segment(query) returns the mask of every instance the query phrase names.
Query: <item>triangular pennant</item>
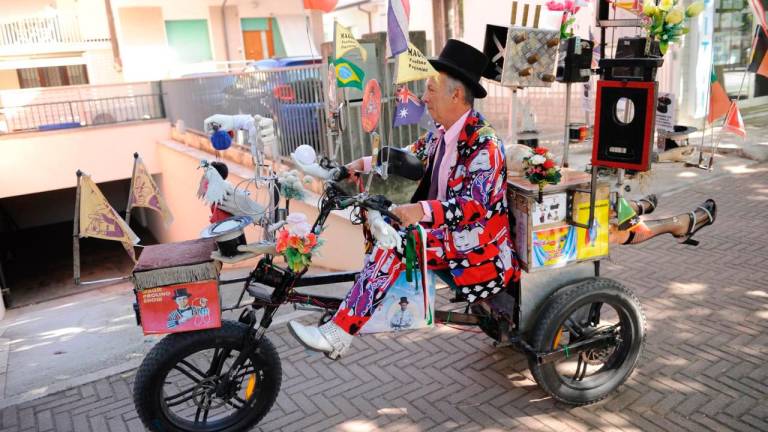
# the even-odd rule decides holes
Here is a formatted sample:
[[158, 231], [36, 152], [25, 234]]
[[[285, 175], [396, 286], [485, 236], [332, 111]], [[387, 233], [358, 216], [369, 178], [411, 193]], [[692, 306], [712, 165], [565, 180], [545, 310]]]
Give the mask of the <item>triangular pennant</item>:
[[396, 84], [400, 84], [412, 81], [420, 80], [439, 75], [423, 53], [411, 43], [408, 43], [408, 50], [397, 56], [397, 65]]
[[742, 137], [746, 137], [746, 132], [741, 114], [735, 101], [732, 102], [724, 123], [723, 130], [736, 134]]
[[132, 189], [129, 196], [128, 208], [135, 207], [142, 207], [149, 208], [158, 212], [161, 214], [166, 228], [172, 223], [173, 217], [167, 204], [154, 180], [147, 170], [141, 158], [137, 157], [135, 161], [134, 177], [132, 181]]
[[367, 61], [367, 52], [360, 44], [354, 36], [350, 28], [344, 26], [336, 22], [335, 25], [335, 32], [334, 45], [335, 49], [334, 56], [337, 59], [341, 58], [348, 52], [357, 48], [363, 61]]
[[139, 243], [139, 238], [112, 207], [93, 181], [88, 175], [83, 174], [80, 179], [79, 236], [97, 238], [120, 241], [133, 260], [136, 261], [133, 245]]
[[708, 122], [712, 123], [717, 119], [727, 114], [730, 107], [730, 99], [713, 71], [711, 77], [709, 112], [707, 118]]
[[768, 35], [757, 28], [753, 41], [749, 64], [747, 70], [764, 76], [768, 78]]

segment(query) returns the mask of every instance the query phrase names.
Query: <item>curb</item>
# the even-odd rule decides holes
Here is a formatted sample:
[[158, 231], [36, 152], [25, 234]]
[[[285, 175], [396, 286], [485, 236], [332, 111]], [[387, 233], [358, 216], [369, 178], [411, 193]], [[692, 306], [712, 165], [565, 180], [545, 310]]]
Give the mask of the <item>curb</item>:
[[[125, 373], [139, 367], [144, 358], [136, 358], [121, 364], [87, 374], [54, 383], [48, 386], [35, 389], [0, 400], [0, 410], [16, 405], [27, 402], [77, 387], [112, 376]], [[299, 310], [285, 314], [277, 318], [273, 322], [271, 326], [280, 325], [294, 319], [315, 313], [311, 311], [303, 311]], [[3, 387], [5, 374], [3, 372], [0, 377]]]

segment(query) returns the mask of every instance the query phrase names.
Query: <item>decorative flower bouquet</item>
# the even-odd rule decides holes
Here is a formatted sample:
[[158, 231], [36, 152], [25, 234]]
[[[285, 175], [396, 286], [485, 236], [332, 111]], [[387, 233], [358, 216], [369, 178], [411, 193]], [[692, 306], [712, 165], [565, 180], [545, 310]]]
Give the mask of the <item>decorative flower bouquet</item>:
[[642, 14], [646, 17], [644, 27], [652, 39], [659, 41], [659, 48], [663, 56], [668, 49], [669, 44], [679, 42], [681, 37], [688, 33], [689, 29], [684, 26], [687, 20], [700, 14], [703, 10], [705, 6], [703, 2], [699, 0], [684, 8], [681, 0], [660, 0], [658, 6], [654, 0], [646, 0], [643, 6]]
[[565, 0], [562, 2], [551, 0], [545, 4], [549, 11], [562, 11], [563, 13], [560, 28], [560, 39], [563, 40], [573, 36], [572, 26], [575, 21], [574, 15], [577, 13], [582, 6], [586, 6], [587, 2], [586, 0]]
[[555, 164], [553, 156], [546, 147], [537, 147], [532, 150], [530, 155], [523, 158], [524, 175], [530, 182], [539, 186], [539, 201], [541, 201], [543, 189], [548, 184], [558, 184], [561, 179], [560, 167]]
[[[292, 199], [303, 200], [305, 196], [305, 192], [299, 172], [296, 170], [292, 170], [279, 174], [278, 179], [280, 187], [280, 193], [284, 198], [288, 200]], [[308, 176], [304, 176], [303, 183], [310, 183], [312, 179]]]
[[289, 267], [293, 272], [298, 273], [302, 271], [310, 264], [312, 256], [316, 254], [322, 243], [315, 234], [311, 232], [311, 225], [308, 223], [305, 215], [301, 213], [292, 213], [287, 218], [287, 228], [279, 231], [277, 238], [276, 249], [285, 259]]

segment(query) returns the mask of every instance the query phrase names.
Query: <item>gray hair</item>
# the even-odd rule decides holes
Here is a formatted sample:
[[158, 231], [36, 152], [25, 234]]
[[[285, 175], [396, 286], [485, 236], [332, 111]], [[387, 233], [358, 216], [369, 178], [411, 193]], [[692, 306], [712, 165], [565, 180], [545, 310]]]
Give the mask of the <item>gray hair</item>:
[[464, 102], [471, 107], [473, 106], [474, 102], [474, 95], [471, 90], [466, 84], [459, 80], [446, 74], [443, 76], [446, 80], [446, 89], [449, 94], [458, 88], [460, 88], [463, 90], [464, 98]]

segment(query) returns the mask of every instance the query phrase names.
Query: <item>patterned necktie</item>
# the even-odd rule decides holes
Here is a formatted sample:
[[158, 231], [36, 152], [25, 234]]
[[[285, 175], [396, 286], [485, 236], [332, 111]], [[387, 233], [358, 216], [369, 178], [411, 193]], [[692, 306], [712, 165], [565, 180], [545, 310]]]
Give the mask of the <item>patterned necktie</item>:
[[441, 137], [435, 157], [433, 162], [432, 169], [429, 192], [427, 198], [429, 200], [433, 200], [437, 199], [438, 195], [439, 181], [439, 175], [441, 163], [445, 152], [445, 144], [444, 137]]

